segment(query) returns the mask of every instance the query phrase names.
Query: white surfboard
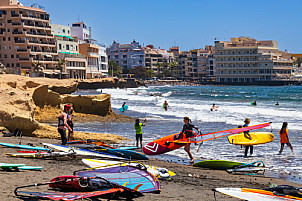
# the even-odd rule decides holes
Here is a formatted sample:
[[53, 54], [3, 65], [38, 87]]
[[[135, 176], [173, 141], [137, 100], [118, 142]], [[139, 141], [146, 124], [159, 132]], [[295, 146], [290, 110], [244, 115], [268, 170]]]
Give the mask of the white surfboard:
[[46, 143], [42, 143], [46, 146], [55, 149], [65, 152], [75, 152], [77, 155], [92, 156], [103, 158], [106, 158], [120, 160], [124, 160], [124, 158], [119, 157], [105, 153], [96, 152], [88, 150], [82, 149], [79, 148], [66, 146], [62, 145], [58, 145]]
[[290, 196], [287, 197], [274, 195], [273, 192], [262, 190], [257, 189], [237, 188], [215, 188], [215, 190], [226, 195], [228, 195], [237, 198], [249, 201], [285, 201], [302, 200], [302, 198], [295, 199], [294, 197]]

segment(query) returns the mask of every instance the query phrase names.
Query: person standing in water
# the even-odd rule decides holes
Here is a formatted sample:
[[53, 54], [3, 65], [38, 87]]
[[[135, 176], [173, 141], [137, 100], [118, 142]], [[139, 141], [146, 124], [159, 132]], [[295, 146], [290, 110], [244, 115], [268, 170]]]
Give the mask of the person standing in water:
[[125, 112], [125, 107], [126, 103], [124, 102], [122, 106], [122, 112]]
[[210, 110], [210, 111], [214, 111], [218, 110], [218, 107], [220, 106], [216, 106], [214, 103], [213, 105]]
[[70, 126], [69, 126], [67, 122], [68, 118], [67, 115], [71, 107], [70, 105], [66, 104], [64, 107], [64, 111], [60, 113], [59, 117], [58, 118], [58, 131], [61, 136], [62, 144], [63, 145], [65, 145], [67, 142], [66, 131], [66, 127], [68, 128], [69, 132], [72, 132], [73, 131]]
[[[194, 137], [193, 128], [194, 128], [200, 132], [201, 132], [199, 128], [195, 127], [192, 123], [191, 125], [191, 121], [189, 117], [184, 117], [184, 123], [185, 123], [181, 132], [180, 139], [182, 139], [184, 137], [188, 138], [189, 137]], [[187, 143], [184, 148], [184, 149], [188, 154], [191, 160], [190, 159], [190, 163], [193, 163], [194, 162], [194, 158], [191, 152], [190, 151], [190, 147], [191, 143]], [[184, 135], [185, 133], [185, 137]]]
[[290, 142], [289, 141], [288, 134], [288, 130], [287, 128], [288, 124], [287, 122], [283, 122], [283, 124], [281, 130], [279, 131], [280, 137], [281, 148], [280, 149], [279, 154], [281, 154], [284, 148], [284, 144], [287, 144], [288, 148], [289, 146], [293, 154], [293, 148]]
[[[247, 157], [248, 150], [250, 149], [250, 155], [254, 154], [253, 153], [253, 146], [251, 145], [249, 146], [245, 146], [245, 157]], [[241, 127], [248, 127], [248, 124], [249, 126], [251, 120], [248, 118], [247, 117], [244, 121], [245, 124]], [[252, 140], [252, 138], [250, 134], [249, 135], [249, 131], [244, 131], [244, 137], [248, 138], [248, 139]]]
[[165, 100], [164, 105], [163, 103], [163, 108], [164, 108], [166, 112], [169, 106], [167, 101]]
[[136, 119], [134, 126], [134, 127], [136, 131], [136, 145], [138, 148], [139, 142], [140, 140], [141, 149], [142, 147], [142, 126], [145, 126], [146, 119], [145, 118], [144, 123], [140, 123], [140, 120], [138, 119]]

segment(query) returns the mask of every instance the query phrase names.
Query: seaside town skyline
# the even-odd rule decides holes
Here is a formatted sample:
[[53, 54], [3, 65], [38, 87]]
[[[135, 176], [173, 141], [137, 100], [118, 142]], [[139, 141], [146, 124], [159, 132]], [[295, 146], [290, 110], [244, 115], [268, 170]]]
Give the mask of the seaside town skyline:
[[179, 46], [181, 51], [185, 51], [202, 47], [213, 44], [214, 39], [225, 41], [233, 37], [248, 36], [261, 40], [274, 40], [279, 41], [279, 49], [283, 51], [286, 49], [292, 53], [298, 53], [302, 51], [298, 42], [301, 37], [298, 33], [300, 28], [294, 25], [299, 23], [301, 19], [298, 15], [302, 2], [297, 0], [287, 2], [281, 1], [263, 1], [257, 0], [252, 3], [245, 1], [238, 3], [238, 1], [225, 1], [221, 0], [213, 1], [194, 1], [190, 4], [186, 4], [182, 1], [178, 0], [174, 1], [154, 1], [150, 2], [144, 1], [92, 1], [88, 4], [82, 4], [80, 0], [76, 0], [71, 4], [67, 1], [61, 1], [57, 0], [49, 1], [22, 0], [21, 3], [26, 6], [30, 6], [37, 3], [43, 7], [50, 15], [51, 23], [56, 24], [68, 25], [75, 22], [82, 21], [93, 28], [93, 37], [98, 40], [104, 42], [109, 45], [115, 40], [122, 44], [128, 43], [134, 38], [143, 45], [153, 44], [156, 47], [168, 49], [172, 46]]
[[35, 77], [38, 76], [56, 78], [97, 78], [111, 75], [125, 78], [150, 79], [170, 79], [188, 81], [196, 83], [253, 83], [257, 82], [267, 84], [267, 82], [278, 81], [289, 84], [301, 80], [301, 54], [291, 54], [287, 49], [281, 50], [278, 41], [270, 39], [262, 40], [248, 36], [234, 36], [226, 40], [215, 39], [208, 45], [194, 49], [182, 51], [180, 46], [171, 46], [165, 49], [150, 43], [145, 43], [134, 38], [131, 42], [119, 44], [118, 40], [113, 40], [112, 44], [105, 44], [103, 40], [98, 40], [98, 34], [94, 33], [95, 28], [79, 18], [77, 22], [72, 22], [67, 25], [55, 24], [51, 17], [57, 13], [48, 13], [45, 7], [37, 3], [27, 6], [16, 0], [5, 0], [0, 4], [1, 12], [1, 22], [2, 48], [0, 55], [2, 65], [12, 73]]

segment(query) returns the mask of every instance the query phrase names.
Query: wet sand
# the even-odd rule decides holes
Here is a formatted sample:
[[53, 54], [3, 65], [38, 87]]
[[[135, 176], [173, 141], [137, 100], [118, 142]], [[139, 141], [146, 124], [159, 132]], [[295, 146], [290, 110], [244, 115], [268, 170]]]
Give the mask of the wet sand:
[[[298, 186], [302, 187], [302, 185], [292, 183], [284, 180], [260, 176], [230, 175], [224, 171], [203, 169], [194, 167], [189, 165], [184, 165], [152, 159], [144, 162], [147, 164], [166, 168], [176, 173], [176, 175], [172, 180], [166, 181], [160, 181], [162, 192], [159, 194], [145, 194], [145, 196], [135, 199], [140, 201], [161, 200], [198, 200], [205, 201], [214, 200], [213, 192], [212, 189], [219, 187], [234, 187], [238, 188], [242, 187], [249, 188], [257, 188], [259, 189], [268, 187], [270, 182], [278, 185], [283, 184]], [[27, 159], [8, 157], [2, 153], [16, 153], [18, 149], [6, 148], [0, 146], [0, 162], [5, 163], [24, 163], [31, 166], [43, 166], [42, 171], [36, 171], [22, 170], [19, 172], [12, 172], [0, 171], [1, 182], [0, 189], [0, 200], [7, 200], [11, 201], [24, 200], [39, 200], [37, 199], [23, 199], [14, 195], [14, 189], [19, 186], [28, 185], [36, 183], [47, 182], [56, 176], [67, 175], [72, 175], [75, 170], [80, 170], [85, 168], [80, 158], [70, 159], [71, 158], [61, 159]], [[37, 146], [41, 145], [42, 142], [59, 144], [60, 140], [27, 137], [22, 137], [22, 144], [32, 143]], [[20, 138], [12, 137], [4, 137], [0, 136], [0, 141], [10, 143], [19, 143]], [[216, 200], [230, 201], [233, 200], [240, 200], [216, 192]], [[189, 174], [194, 175], [199, 175], [199, 177], [190, 177]], [[29, 190], [35, 191], [40, 189], [31, 188]]]

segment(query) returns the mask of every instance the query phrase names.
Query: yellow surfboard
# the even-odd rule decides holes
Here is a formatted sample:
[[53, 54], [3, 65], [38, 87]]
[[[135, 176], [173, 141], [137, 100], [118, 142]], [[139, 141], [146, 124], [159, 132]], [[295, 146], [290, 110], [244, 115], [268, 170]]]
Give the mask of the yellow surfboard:
[[228, 139], [230, 144], [239, 145], [248, 145], [246, 146], [262, 144], [268, 143], [274, 140], [275, 137], [273, 133], [267, 132], [249, 132], [249, 133], [252, 138], [251, 140], [243, 135], [245, 134], [243, 133], [236, 134], [234, 135], [228, 136]]

